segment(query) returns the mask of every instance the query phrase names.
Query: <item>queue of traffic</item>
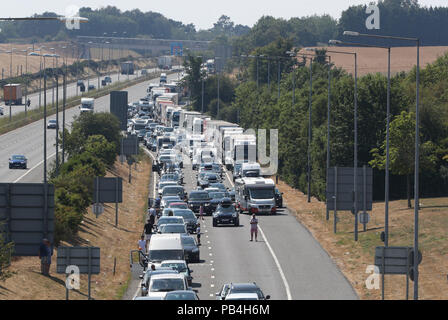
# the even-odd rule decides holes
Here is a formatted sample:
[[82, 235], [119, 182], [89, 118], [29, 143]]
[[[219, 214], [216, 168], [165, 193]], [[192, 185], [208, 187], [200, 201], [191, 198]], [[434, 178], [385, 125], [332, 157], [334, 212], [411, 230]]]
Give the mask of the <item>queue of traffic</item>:
[[[257, 162], [256, 135], [246, 132], [236, 124], [218, 120], [212, 120], [209, 116], [189, 110], [178, 103], [183, 93], [176, 83], [168, 83], [163, 79], [160, 84], [151, 84], [147, 91], [147, 95], [138, 102], [129, 105], [128, 134], [135, 134], [154, 159], [152, 170], [157, 179], [155, 194], [147, 201], [151, 209], [148, 215], [155, 214], [156, 221], [146, 245], [138, 250], [139, 262], [143, 268], [139, 293], [134, 299], [139, 300], [199, 300], [196, 292], [192, 290], [193, 279], [191, 269], [195, 263], [201, 263], [200, 252], [201, 223], [206, 215], [211, 217], [213, 228], [224, 224], [239, 227], [241, 213], [276, 215], [281, 196], [272, 180], [262, 176], [262, 168]], [[220, 291], [215, 294], [218, 300], [259, 300], [270, 299], [256, 283], [234, 283], [230, 282], [223, 285]], [[186, 186], [185, 175], [185, 168], [197, 172], [195, 185]], [[134, 260], [135, 250], [131, 255], [131, 267]], [[234, 183], [234, 188], [228, 185]]]

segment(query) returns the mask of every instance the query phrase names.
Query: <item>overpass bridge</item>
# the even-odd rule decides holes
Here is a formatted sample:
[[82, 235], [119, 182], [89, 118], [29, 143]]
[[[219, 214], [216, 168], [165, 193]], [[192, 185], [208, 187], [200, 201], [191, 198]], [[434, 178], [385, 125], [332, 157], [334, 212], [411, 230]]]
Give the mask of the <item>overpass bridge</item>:
[[88, 48], [121, 49], [144, 50], [153, 56], [168, 55], [172, 55], [176, 52], [187, 50], [191, 52], [209, 51], [211, 41], [182, 40], [160, 39], [129, 38], [115, 37], [78, 36], [77, 37], [77, 42], [79, 46], [83, 48], [82, 58], [88, 58], [87, 51]]

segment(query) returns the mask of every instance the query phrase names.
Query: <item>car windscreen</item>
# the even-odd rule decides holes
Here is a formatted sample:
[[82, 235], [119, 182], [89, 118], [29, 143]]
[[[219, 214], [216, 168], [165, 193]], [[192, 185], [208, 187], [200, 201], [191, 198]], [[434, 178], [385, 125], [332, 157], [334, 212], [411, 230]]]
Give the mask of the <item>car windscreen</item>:
[[181, 219], [177, 218], [169, 217], [171, 218], [160, 218], [157, 224], [160, 226], [160, 225], [165, 224], [182, 224], [183, 226], [183, 221]]
[[257, 293], [257, 294], [260, 300], [264, 298], [262, 293], [260, 289], [256, 287], [244, 287], [238, 288], [240, 287], [234, 287], [233, 289], [232, 287], [231, 293]]
[[190, 219], [195, 219], [195, 215], [189, 210], [175, 210], [174, 213], [175, 216], [183, 217], [185, 219], [183, 220]]
[[249, 189], [249, 192], [252, 199], [270, 199], [274, 198], [274, 189], [272, 188], [252, 188], [254, 189]]
[[164, 225], [162, 226], [160, 231], [163, 233], [186, 233], [185, 226], [182, 224], [178, 224], [174, 225]]
[[190, 193], [189, 198], [189, 199], [194, 200], [208, 200], [209, 198], [209, 196], [207, 192], [201, 192], [199, 193]]
[[166, 260], [184, 260], [184, 251], [182, 250], [150, 250], [149, 253], [149, 260], [155, 262], [155, 261], [160, 262]]
[[185, 193], [183, 187], [175, 187], [167, 186], [163, 188], [162, 196], [171, 195], [177, 195]]
[[156, 279], [152, 281], [150, 292], [165, 292], [183, 290], [185, 289], [185, 284], [183, 280], [181, 279]]
[[180, 273], [186, 272], [187, 271], [187, 267], [185, 263], [169, 262], [170, 263], [163, 263], [162, 262], [161, 267], [170, 267], [176, 270]]
[[25, 157], [23, 157], [25, 156], [16, 155], [12, 156], [12, 159], [15, 160], [25, 160]]
[[196, 297], [194, 292], [173, 292], [171, 293], [165, 297], [165, 300], [196, 300]]
[[144, 124], [134, 124], [134, 130], [138, 131], [141, 130], [145, 129], [146, 125]]
[[196, 244], [194, 238], [190, 237], [184, 237], [180, 238], [182, 239], [182, 244], [185, 246], [196, 246]]
[[223, 192], [212, 192], [209, 194], [211, 199], [221, 199], [225, 197], [225, 193]]
[[234, 213], [235, 211], [235, 209], [233, 205], [227, 206], [222, 206], [222, 204], [219, 208], [219, 212], [226, 213]]

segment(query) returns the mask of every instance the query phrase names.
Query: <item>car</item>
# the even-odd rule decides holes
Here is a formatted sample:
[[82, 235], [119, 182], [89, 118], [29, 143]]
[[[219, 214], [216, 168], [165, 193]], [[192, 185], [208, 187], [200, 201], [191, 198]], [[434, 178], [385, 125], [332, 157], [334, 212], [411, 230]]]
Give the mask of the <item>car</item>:
[[188, 263], [190, 263], [194, 262], [199, 263], [200, 261], [200, 251], [195, 238], [193, 236], [189, 235], [182, 235], [181, 238], [182, 244], [184, 248], [185, 258]]
[[136, 301], [141, 300], [164, 300], [164, 298], [160, 296], [150, 296], [152, 297], [144, 296], [137, 296], [132, 299], [134, 300], [138, 300]]
[[183, 224], [163, 224], [158, 229], [158, 233], [161, 234], [188, 234], [186, 226]]
[[47, 124], [47, 129], [56, 129], [57, 127], [57, 121], [54, 119], [50, 119]]
[[151, 277], [148, 288], [148, 297], [160, 297], [164, 298], [167, 292], [173, 291], [186, 290], [190, 289], [187, 279], [184, 274], [161, 274], [159, 275], [155, 275]]
[[227, 196], [226, 192], [216, 191], [213, 191], [209, 192], [210, 201], [209, 208], [207, 208], [213, 212], [217, 209], [218, 205], [220, 204], [222, 200], [227, 198]]
[[183, 217], [184, 220], [186, 224], [187, 231], [190, 233], [194, 233], [196, 230], [197, 226], [197, 222], [198, 222], [196, 217], [192, 210], [188, 209], [173, 209], [173, 215], [176, 216]]
[[206, 172], [200, 172], [197, 179], [197, 186], [198, 186], [204, 189], [208, 187], [209, 186], [209, 182], [207, 178], [206, 180]]
[[160, 266], [163, 268], [171, 268], [179, 272], [179, 274], [184, 274], [187, 279], [189, 287], [192, 283], [192, 278], [190, 270], [185, 260], [164, 260], [166, 261], [162, 261]]
[[[210, 200], [208, 193], [206, 191], [198, 190], [194, 190], [196, 191], [191, 191], [189, 195], [188, 196], [188, 203], [189, 209], [193, 211], [195, 213], [199, 213], [200, 206], [203, 205], [204, 207], [204, 211], [206, 211], [206, 207], [208, 207]], [[203, 212], [206, 213], [208, 212]]]
[[210, 183], [209, 186], [211, 188], [218, 188], [219, 190], [223, 192], [227, 192], [227, 189], [223, 183]]
[[169, 206], [170, 203], [175, 202], [180, 202], [182, 201], [179, 196], [175, 195], [177, 196], [165, 196], [161, 201], [161, 208], [165, 208]]
[[182, 217], [167, 216], [163, 216], [159, 218], [156, 225], [156, 229], [159, 230], [163, 225], [168, 224], [179, 224], [184, 225], [185, 223]]
[[261, 300], [266, 300], [270, 299], [270, 295], [266, 295], [265, 297], [262, 291], [255, 282], [251, 283], [232, 283], [224, 284], [220, 292], [216, 293], [217, 300], [226, 300], [226, 297], [231, 294], [242, 293], [255, 293], [258, 295], [258, 299]]
[[151, 276], [161, 274], [178, 274], [179, 272], [170, 267], [164, 268], [159, 267], [155, 270], [149, 269], [142, 275], [139, 277], [142, 279], [141, 284], [141, 294], [142, 296], [146, 296], [148, 292], [148, 288]]
[[158, 184], [158, 193], [161, 197], [163, 190], [163, 188], [167, 186], [178, 185], [177, 181], [167, 180], [161, 180]]
[[283, 192], [278, 191], [278, 188], [275, 188], [275, 199], [276, 205], [278, 208], [282, 208], [283, 206], [283, 196], [282, 198]]
[[239, 214], [236, 210], [235, 206], [230, 198], [224, 198], [220, 203], [213, 214], [213, 219], [212, 223], [213, 227], [217, 227], [220, 224], [232, 224], [235, 226], [239, 226]]
[[214, 173], [206, 173], [204, 178], [208, 181], [208, 185], [210, 186], [210, 184], [220, 182], [221, 180], [220, 176], [218, 174]]
[[110, 76], [106, 76], [104, 79], [105, 82], [108, 83], [112, 83], [112, 80]]
[[172, 291], [167, 293], [164, 300], [200, 300], [196, 293], [194, 291], [188, 290], [182, 290], [178, 291]]
[[9, 169], [18, 168], [27, 169], [27, 158], [23, 155], [12, 155], [10, 159], [9, 157]]
[[185, 191], [183, 186], [177, 185], [167, 185], [169, 186], [165, 186], [162, 191], [162, 200], [164, 197], [171, 196], [177, 196], [181, 199], [185, 199], [186, 196]]
[[172, 202], [174, 203], [169, 203], [169, 204], [168, 208], [173, 209], [188, 209], [188, 204], [185, 202]]
[[91, 84], [92, 85], [88, 85], [88, 91], [94, 90], [95, 89], [95, 85]]
[[225, 300], [260, 300], [257, 293], [231, 293], [226, 296]]

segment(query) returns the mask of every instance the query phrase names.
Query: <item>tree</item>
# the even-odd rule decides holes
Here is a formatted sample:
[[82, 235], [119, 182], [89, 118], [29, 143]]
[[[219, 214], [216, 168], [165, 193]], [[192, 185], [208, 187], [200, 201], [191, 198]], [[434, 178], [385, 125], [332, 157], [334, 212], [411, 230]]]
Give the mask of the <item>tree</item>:
[[[411, 176], [414, 172], [415, 148], [415, 113], [403, 111], [400, 115], [396, 116], [394, 120], [390, 122], [390, 143], [389, 147], [390, 161], [389, 169], [392, 174], [402, 175], [406, 176], [407, 182], [407, 194], [408, 208], [412, 208], [411, 201]], [[431, 169], [437, 160], [434, 154], [435, 146], [429, 141], [421, 144], [420, 170], [425, 169]], [[386, 145], [386, 139], [380, 149], [376, 148], [371, 150], [373, 159], [369, 163], [372, 167], [384, 170], [386, 163], [386, 157], [385, 153]]]
[[12, 253], [14, 249], [14, 244], [13, 242], [5, 243], [4, 232], [2, 231], [3, 227], [0, 223], [0, 281], [3, 281], [10, 277], [14, 274], [13, 272], [8, 270], [8, 268], [10, 264], [10, 258]]
[[186, 76], [183, 80], [182, 85], [188, 88], [190, 93], [191, 100], [193, 101], [193, 106], [194, 110], [199, 111], [201, 110], [201, 106], [202, 80], [205, 76], [204, 72], [201, 71], [201, 65], [203, 61], [203, 57], [196, 57], [189, 55], [184, 64], [186, 71]]

